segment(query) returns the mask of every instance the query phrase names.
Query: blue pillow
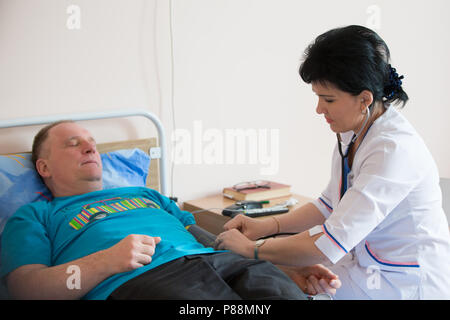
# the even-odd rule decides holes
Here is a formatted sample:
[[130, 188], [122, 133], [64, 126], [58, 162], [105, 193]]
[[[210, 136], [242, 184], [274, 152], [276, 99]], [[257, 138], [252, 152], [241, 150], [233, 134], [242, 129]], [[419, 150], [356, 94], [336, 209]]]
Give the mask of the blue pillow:
[[[0, 236], [8, 218], [21, 206], [36, 201], [50, 201], [52, 197], [51, 193], [44, 184], [35, 170], [31, 160], [31, 154], [28, 153], [24, 154], [20, 154], [0, 156]], [[131, 149], [129, 150], [120, 150], [103, 154], [101, 156], [103, 167], [103, 188], [106, 189], [129, 186], [145, 186], [150, 162], [150, 158], [146, 153], [139, 149]]]
[[146, 153], [139, 149], [132, 149], [128, 150], [120, 150], [113, 152], [106, 153], [101, 155], [103, 167], [103, 189], [109, 189], [130, 186], [145, 186], [150, 164], [150, 157]]

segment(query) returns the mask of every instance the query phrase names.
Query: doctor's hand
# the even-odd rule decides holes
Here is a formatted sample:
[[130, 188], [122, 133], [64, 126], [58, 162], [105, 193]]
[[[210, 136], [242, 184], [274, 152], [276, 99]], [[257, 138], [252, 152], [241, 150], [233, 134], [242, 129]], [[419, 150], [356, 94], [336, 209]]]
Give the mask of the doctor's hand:
[[237, 229], [232, 229], [221, 233], [218, 235], [215, 241], [215, 249], [220, 250], [230, 250], [234, 252], [243, 256], [251, 258], [253, 257], [254, 249], [255, 242], [249, 239], [242, 233]]
[[314, 295], [321, 293], [327, 293], [331, 295], [335, 295], [337, 290], [341, 287], [342, 284], [338, 276], [331, 271], [331, 270], [320, 264], [304, 267], [283, 266], [279, 265], [277, 266], [286, 273], [300, 288], [305, 294]]
[[229, 230], [236, 229], [240, 231], [246, 237], [251, 240], [256, 240], [269, 235], [276, 233], [278, 227], [276, 222], [273, 218], [257, 219], [251, 218], [245, 215], [239, 214], [229, 221], [223, 226], [224, 230]]

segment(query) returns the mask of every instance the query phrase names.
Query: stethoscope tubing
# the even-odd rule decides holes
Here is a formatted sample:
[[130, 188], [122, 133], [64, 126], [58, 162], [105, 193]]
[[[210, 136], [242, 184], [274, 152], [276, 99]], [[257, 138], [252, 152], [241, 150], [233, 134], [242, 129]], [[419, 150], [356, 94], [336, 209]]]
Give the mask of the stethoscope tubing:
[[[366, 117], [363, 124], [360, 129], [356, 134], [354, 134], [349, 144], [347, 144], [343, 143], [340, 139], [339, 134], [337, 134], [338, 145], [338, 149], [341, 157], [341, 171], [342, 179], [346, 178], [346, 175], [344, 178], [345, 172], [345, 158], [347, 158], [351, 147], [357, 139], [361, 134], [368, 122], [370, 118], [370, 110], [368, 106], [367, 108]], [[346, 190], [344, 190], [346, 185], [343, 180], [341, 183], [340, 198], [342, 198]], [[342, 145], [347, 146], [346, 154], [344, 155], [342, 151]]]

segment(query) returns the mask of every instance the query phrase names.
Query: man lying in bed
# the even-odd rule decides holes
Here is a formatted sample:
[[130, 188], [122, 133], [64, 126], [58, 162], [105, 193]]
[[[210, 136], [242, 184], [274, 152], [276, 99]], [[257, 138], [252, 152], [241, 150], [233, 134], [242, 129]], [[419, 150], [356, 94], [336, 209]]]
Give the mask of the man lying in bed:
[[[32, 158], [38, 172], [55, 198], [49, 202], [36, 202], [22, 207], [10, 218], [3, 232], [1, 278], [6, 277], [9, 292], [13, 298], [38, 299], [208, 299], [304, 299], [305, 295], [284, 273], [268, 262], [244, 258], [229, 252], [220, 252], [202, 246], [185, 228], [195, 223], [192, 215], [179, 209], [176, 204], [157, 192], [148, 188], [134, 187], [102, 190], [102, 164], [94, 140], [88, 131], [71, 121], [65, 121], [52, 124], [42, 129], [34, 139]], [[333, 275], [323, 268], [313, 268], [309, 271], [332, 279]]]

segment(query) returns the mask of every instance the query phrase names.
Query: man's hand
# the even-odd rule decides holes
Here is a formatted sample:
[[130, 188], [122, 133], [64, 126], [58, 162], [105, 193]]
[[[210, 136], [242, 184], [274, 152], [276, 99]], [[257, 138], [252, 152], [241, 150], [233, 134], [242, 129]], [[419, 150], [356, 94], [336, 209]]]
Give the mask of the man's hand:
[[127, 236], [115, 245], [110, 248], [105, 250], [109, 258], [110, 266], [114, 268], [113, 273], [127, 272], [138, 268], [148, 264], [152, 261], [152, 257], [155, 251], [156, 245], [161, 241], [161, 237], [153, 237], [145, 235], [132, 235]]
[[[8, 290], [12, 297], [18, 299], [78, 299], [84, 296], [94, 287], [107, 278], [115, 274], [133, 270], [151, 262], [157, 244], [161, 241], [161, 237], [152, 237], [144, 235], [129, 235], [110, 248], [96, 252], [81, 258], [62, 264], [50, 267], [42, 264], [32, 264], [24, 265], [10, 272], [7, 278]], [[77, 266], [81, 271], [81, 286], [75, 290], [68, 287], [67, 284], [68, 275], [67, 271], [70, 266]]]
[[[99, 251], [84, 257], [62, 264], [50, 267], [42, 264], [34, 264], [24, 265], [10, 272], [7, 278], [8, 289], [12, 297], [19, 299], [78, 299], [84, 296], [94, 287], [107, 278], [115, 274], [136, 269], [151, 262], [157, 244], [161, 241], [161, 237], [152, 237], [144, 235], [129, 235], [113, 246], [107, 249]], [[67, 283], [67, 271], [69, 266], [77, 266], [81, 271], [81, 285], [79, 289], [75, 290], [68, 288]]]
[[337, 289], [341, 288], [341, 282], [336, 274], [324, 266], [320, 264], [304, 267], [277, 266], [282, 270], [299, 286], [304, 293], [311, 295], [315, 295], [321, 293], [327, 293], [331, 295], [335, 295]]

